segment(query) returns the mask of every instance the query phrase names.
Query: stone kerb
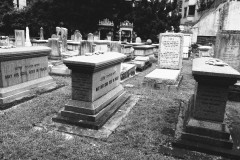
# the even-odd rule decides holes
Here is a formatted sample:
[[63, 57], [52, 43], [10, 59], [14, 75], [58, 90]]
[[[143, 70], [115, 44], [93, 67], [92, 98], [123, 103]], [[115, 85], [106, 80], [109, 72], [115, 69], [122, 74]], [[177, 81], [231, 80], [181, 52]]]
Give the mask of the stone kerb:
[[182, 67], [182, 63], [183, 45], [183, 34], [181, 33], [161, 33], [160, 36], [158, 60], [159, 68], [164, 69], [176, 69], [180, 70]]
[[0, 77], [0, 104], [12, 102], [13, 101], [29, 95], [31, 90], [32, 89], [43, 88], [50, 89], [55, 87], [56, 85], [52, 78], [48, 74], [48, 56], [51, 50], [49, 47], [44, 47], [26, 47], [12, 48], [7, 50], [5, 49], [0, 49], [0, 62], [1, 66]]

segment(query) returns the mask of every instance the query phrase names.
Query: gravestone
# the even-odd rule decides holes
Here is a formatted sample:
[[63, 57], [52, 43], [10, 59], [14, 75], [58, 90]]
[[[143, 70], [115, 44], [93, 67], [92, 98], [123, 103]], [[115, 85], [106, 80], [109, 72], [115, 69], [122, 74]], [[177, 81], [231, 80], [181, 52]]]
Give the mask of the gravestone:
[[51, 38], [57, 38], [59, 37], [55, 34], [53, 34], [52, 33]]
[[135, 43], [142, 43], [141, 38], [139, 37], [137, 37]]
[[134, 50], [134, 56], [150, 56], [154, 54], [154, 51], [153, 50], [155, 47], [151, 45], [141, 45], [137, 46], [133, 46]]
[[237, 82], [240, 78], [240, 73], [220, 60], [207, 57], [197, 58], [193, 60], [192, 73], [193, 76], [196, 81], [194, 97], [192, 103], [188, 107], [188, 112], [184, 114], [190, 116], [186, 118], [187, 124], [182, 128], [186, 128], [182, 132], [181, 138], [177, 140], [176, 145], [180, 147], [189, 148], [194, 148], [194, 150], [210, 153], [214, 153], [220, 155], [235, 156], [237, 152], [239, 158], [240, 156], [239, 151], [233, 152], [233, 142], [228, 128], [224, 121], [224, 118], [226, 107], [228, 91], [229, 86]]
[[75, 36], [73, 35], [71, 35], [71, 40], [74, 41], [75, 40]]
[[182, 67], [182, 61], [183, 43], [183, 34], [181, 33], [164, 33], [160, 34], [160, 40], [159, 51], [158, 60], [159, 68], [164, 69], [175, 69], [180, 70]]
[[79, 30], [76, 30], [74, 34], [74, 41], [76, 42], [80, 42], [82, 40], [82, 36]]
[[68, 30], [65, 28], [61, 28], [61, 33], [62, 47], [62, 52], [66, 52], [67, 50], [67, 44]]
[[122, 45], [121, 47], [121, 42], [117, 41], [112, 41], [111, 40], [110, 45], [109, 49], [110, 47], [110, 52], [116, 52], [121, 53]]
[[121, 63], [125, 57], [123, 54], [111, 52], [108, 52], [103, 54], [90, 56], [80, 56], [69, 58], [64, 60], [64, 64], [66, 64], [68, 68], [72, 70], [72, 99], [65, 105], [65, 109], [56, 117], [51, 120], [57, 122], [70, 124], [75, 125], [86, 128], [97, 129], [101, 128], [106, 122], [118, 109], [129, 98], [125, 94], [122, 86], [120, 83], [120, 71]]
[[232, 67], [237, 70], [240, 71], [240, 58], [239, 60], [240, 54], [240, 31], [222, 31], [217, 34], [217, 38], [214, 53], [214, 57], [222, 60], [227, 63]]
[[[33, 90], [38, 88], [41, 89], [53, 89], [56, 85], [52, 78], [48, 74], [48, 56], [51, 50], [49, 47], [17, 47], [19, 48], [4, 49], [0, 49], [0, 64], [1, 68], [0, 77], [0, 104], [8, 103], [27, 96], [30, 95]], [[0, 107], [1, 109], [1, 104]]]
[[42, 26], [40, 29], [40, 40], [44, 40], [44, 34]]
[[188, 59], [189, 57], [189, 55], [188, 55], [191, 45], [192, 34], [183, 34], [183, 57], [184, 59]]
[[16, 47], [21, 47], [25, 46], [25, 31], [23, 30], [15, 30], [15, 43]]
[[80, 42], [79, 53], [79, 55], [85, 55], [85, 53], [93, 53], [94, 51], [94, 45], [92, 41], [88, 41], [84, 40]]
[[87, 40], [89, 41], [93, 41], [94, 39], [94, 37], [92, 33], [89, 33], [88, 36]]
[[27, 47], [31, 47], [32, 45], [30, 40], [29, 29], [30, 28], [26, 27], [26, 39], [25, 46]]
[[199, 48], [198, 46], [199, 52], [199, 57], [212, 57], [213, 55], [213, 48], [210, 46], [200, 46]]
[[160, 42], [159, 46], [158, 63], [158, 69], [153, 70], [152, 72], [145, 76], [143, 85], [144, 84], [155, 88], [162, 89], [178, 89], [179, 84], [182, 78], [181, 74], [182, 62], [183, 42], [183, 34], [181, 33], [161, 33], [160, 36], [159, 42]]
[[52, 48], [51, 49], [50, 55], [49, 56], [50, 59], [61, 59], [60, 44], [59, 40], [57, 39], [59, 38], [49, 38], [48, 41], [48, 47]]
[[0, 36], [0, 47], [3, 46], [9, 46], [10, 45], [9, 38], [8, 36]]

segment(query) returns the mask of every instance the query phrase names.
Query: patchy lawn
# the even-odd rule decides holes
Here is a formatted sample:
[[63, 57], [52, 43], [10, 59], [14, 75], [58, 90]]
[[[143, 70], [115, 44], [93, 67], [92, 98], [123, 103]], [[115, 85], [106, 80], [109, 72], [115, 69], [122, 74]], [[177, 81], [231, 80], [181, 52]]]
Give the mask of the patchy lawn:
[[[55, 115], [59, 110], [63, 108], [65, 103], [71, 98], [71, 77], [67, 77], [53, 76], [57, 83], [65, 85], [65, 86], [48, 93], [41, 94], [28, 101], [24, 102], [4, 111], [0, 111], [0, 159], [6, 160], [11, 159], [35, 160], [44, 159], [94, 159], [98, 160], [115, 159], [132, 159], [159, 159], [164, 160], [187, 159], [192, 160], [205, 159], [223, 159], [220, 157], [212, 156], [201, 153], [172, 148], [171, 142], [174, 138], [176, 124], [178, 119], [178, 115], [180, 108], [180, 103], [186, 103], [193, 93], [195, 82], [191, 74], [191, 60], [184, 60], [183, 69], [183, 79], [178, 92], [157, 90], [146, 87], [142, 87], [142, 83], [144, 76], [156, 68], [156, 63], [150, 68], [134, 77], [124, 82], [123, 85], [130, 84], [135, 86], [125, 88], [128, 93], [141, 96], [141, 98], [122, 123], [108, 139], [94, 139], [85, 137], [71, 136], [57, 132], [52, 128], [47, 128], [40, 130], [35, 129], [47, 116]], [[239, 103], [229, 101], [227, 109], [227, 123], [234, 132], [234, 136], [239, 138], [240, 132], [240, 110]], [[240, 144], [239, 140], [237, 143]]]

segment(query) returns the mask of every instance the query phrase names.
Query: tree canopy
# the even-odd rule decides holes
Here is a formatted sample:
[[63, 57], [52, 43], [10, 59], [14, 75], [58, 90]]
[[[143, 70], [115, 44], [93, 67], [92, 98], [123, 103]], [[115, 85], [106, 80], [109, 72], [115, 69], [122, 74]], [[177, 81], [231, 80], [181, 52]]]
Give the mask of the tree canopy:
[[98, 21], [107, 18], [115, 23], [114, 31], [118, 32], [120, 22], [127, 20], [134, 23], [134, 31], [143, 39], [152, 39], [153, 41], [157, 41], [157, 36], [160, 32], [164, 32], [171, 29], [171, 26], [174, 26], [175, 31], [178, 31], [180, 16], [179, 16], [173, 12], [176, 8], [176, 0], [170, 4], [167, 0], [163, 0], [160, 2], [156, 0], [143, 0], [133, 7], [132, 4], [124, 0], [32, 0], [29, 6], [21, 10], [14, 10], [10, 8], [13, 7], [12, 0], [1, 0], [0, 4], [0, 8], [6, 8], [2, 17], [0, 17], [1, 22], [0, 29], [6, 34], [13, 34], [14, 29], [25, 29], [26, 26], [29, 26], [31, 35], [33, 37], [39, 37], [39, 31], [40, 27], [44, 28], [45, 37], [50, 37], [51, 34], [55, 33], [55, 27], [58, 26], [68, 28], [70, 36], [76, 29], [80, 31], [85, 38], [88, 33], [97, 31]]

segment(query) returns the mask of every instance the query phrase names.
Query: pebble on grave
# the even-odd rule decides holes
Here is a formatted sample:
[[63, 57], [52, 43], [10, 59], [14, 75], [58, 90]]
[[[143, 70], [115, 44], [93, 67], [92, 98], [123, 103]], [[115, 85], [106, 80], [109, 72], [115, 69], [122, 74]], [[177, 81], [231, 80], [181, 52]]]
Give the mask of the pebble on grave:
[[52, 78], [48, 74], [48, 56], [51, 50], [49, 47], [21, 47], [17, 48], [5, 49], [0, 49], [0, 62], [1, 66], [0, 77], [0, 104], [5, 104], [27, 96], [31, 93], [33, 89], [42, 88], [47, 89], [53, 89], [56, 85]]
[[52, 119], [53, 121], [61, 123], [65, 123], [91, 129], [100, 129], [113, 114], [117, 111], [120, 106], [126, 102], [129, 97], [124, 91], [124, 89], [120, 83], [120, 74], [121, 62], [125, 59], [125, 55], [115, 52], [106, 52], [106, 53], [97, 55], [87, 56], [79, 56], [65, 59], [63, 62], [67, 65], [68, 68], [72, 70], [72, 98], [65, 106], [64, 110], [60, 112], [60, 114]]
[[160, 89], [162, 85], [163, 87], [162, 88], [172, 88], [177, 89], [180, 82], [182, 78], [181, 74], [182, 64], [183, 44], [183, 34], [181, 33], [161, 33], [160, 36], [159, 52], [158, 57], [158, 69], [156, 69], [147, 75], [145, 76], [143, 84], [149, 86]]
[[228, 99], [228, 90], [229, 86], [237, 82], [240, 78], [240, 73], [236, 70], [229, 66], [221, 60], [207, 57], [197, 58], [193, 60], [192, 73], [193, 76], [196, 81], [195, 92], [193, 96], [193, 100], [188, 107], [187, 112], [186, 110], [185, 115], [189, 115], [186, 120], [187, 120], [186, 126], [184, 126], [185, 130], [183, 130], [180, 138], [175, 141], [175, 146], [187, 148], [191, 148], [195, 150], [215, 154], [229, 156], [236, 156], [238, 152], [238, 157], [240, 157], [239, 151], [232, 150], [233, 148], [233, 143], [228, 127], [224, 121], [225, 112], [226, 108], [226, 103]]

